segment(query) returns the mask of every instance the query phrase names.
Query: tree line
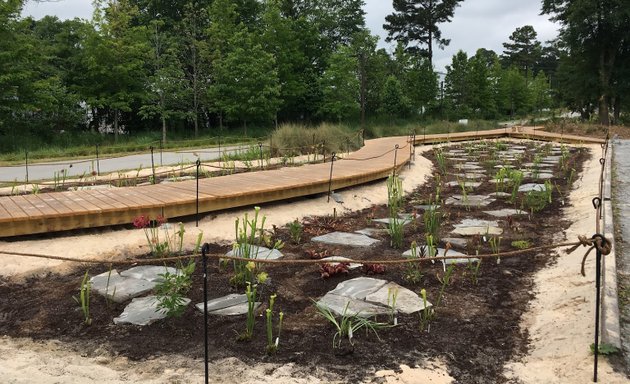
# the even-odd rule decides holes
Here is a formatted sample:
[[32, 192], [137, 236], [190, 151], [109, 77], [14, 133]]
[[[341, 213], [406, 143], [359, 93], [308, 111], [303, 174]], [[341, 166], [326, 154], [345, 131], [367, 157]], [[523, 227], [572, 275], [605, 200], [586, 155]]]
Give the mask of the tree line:
[[394, 120], [404, 118], [472, 118], [495, 119], [535, 113], [563, 104], [589, 118], [598, 109], [601, 123], [607, 123], [609, 110], [617, 120], [625, 101], [621, 96], [628, 87], [628, 0], [573, 1], [543, 0], [541, 9], [563, 25], [558, 40], [541, 44], [532, 26], [516, 28], [500, 53], [480, 48], [471, 58], [463, 51], [457, 53], [443, 75], [436, 73], [432, 63], [434, 48], [447, 46], [451, 41], [440, 33], [439, 24], [451, 21], [461, 0], [393, 0], [394, 12], [386, 17], [384, 27], [396, 48], [391, 52], [377, 47], [378, 40], [365, 25], [364, 0], [96, 0], [92, 20], [60, 20], [50, 15], [38, 20], [20, 16], [24, 0], [0, 1], [0, 140], [4, 151], [20, 144], [16, 137], [50, 138], [62, 132], [108, 132], [117, 138], [120, 133], [159, 130], [164, 141], [172, 129], [196, 135], [219, 129], [247, 130], [248, 124], [271, 126], [284, 122], [350, 121], [365, 124], [366, 119]]

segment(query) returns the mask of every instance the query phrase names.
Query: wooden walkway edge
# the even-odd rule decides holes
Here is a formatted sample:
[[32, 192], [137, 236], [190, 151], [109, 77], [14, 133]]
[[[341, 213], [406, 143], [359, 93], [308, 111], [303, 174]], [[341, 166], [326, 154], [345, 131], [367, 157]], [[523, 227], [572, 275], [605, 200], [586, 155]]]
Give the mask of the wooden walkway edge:
[[[196, 214], [196, 179], [173, 183], [134, 187], [57, 192], [33, 195], [0, 197], [0, 238], [5, 237], [125, 224], [131, 223], [135, 217], [143, 214], [152, 217], [162, 215], [170, 219]], [[331, 166], [329, 162], [264, 171], [244, 173], [199, 180], [199, 212], [203, 213], [328, 192]], [[332, 190], [358, 185], [388, 177], [395, 165], [398, 169], [410, 161], [409, 137], [391, 137], [366, 141], [365, 146], [347, 158], [333, 162]], [[604, 143], [604, 140], [583, 137], [552, 134], [531, 129], [502, 129], [498, 130], [421, 136], [415, 135], [415, 145], [454, 141], [508, 137], [577, 143]]]

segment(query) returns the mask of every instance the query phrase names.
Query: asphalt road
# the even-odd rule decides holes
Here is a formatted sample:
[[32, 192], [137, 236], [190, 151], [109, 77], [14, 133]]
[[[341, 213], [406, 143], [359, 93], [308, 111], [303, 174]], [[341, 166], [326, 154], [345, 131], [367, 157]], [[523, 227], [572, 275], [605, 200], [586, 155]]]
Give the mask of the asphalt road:
[[[128, 155], [114, 158], [101, 157], [97, 163], [96, 158], [58, 161], [42, 163], [29, 163], [28, 168], [28, 181], [51, 179], [65, 169], [68, 177], [76, 177], [90, 174], [97, 170], [102, 174], [125, 170], [141, 168], [150, 168], [152, 163], [152, 157], [150, 153]], [[178, 151], [164, 151], [161, 155], [159, 150], [154, 150], [153, 161], [156, 167], [163, 165], [193, 164], [198, 158], [202, 161], [218, 160], [225, 152], [232, 153], [250, 148], [246, 146], [230, 146], [218, 148], [218, 147], [199, 149], [186, 149]], [[26, 164], [16, 166], [8, 166], [0, 167], [0, 182], [27, 182], [27, 169]]]

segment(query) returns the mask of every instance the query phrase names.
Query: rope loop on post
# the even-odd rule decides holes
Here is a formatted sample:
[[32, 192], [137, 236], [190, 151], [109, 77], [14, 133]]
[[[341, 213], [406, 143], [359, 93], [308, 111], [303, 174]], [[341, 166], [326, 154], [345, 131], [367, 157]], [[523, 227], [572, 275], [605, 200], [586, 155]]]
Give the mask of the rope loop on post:
[[565, 251], [569, 254], [576, 250], [580, 245], [584, 247], [590, 247], [586, 252], [583, 257], [581, 263], [581, 272], [582, 276], [585, 276], [585, 263], [588, 256], [594, 248], [598, 251], [603, 255], [609, 255], [612, 250], [612, 243], [607, 238], [600, 234], [594, 234], [591, 238], [581, 235], [578, 236], [579, 243], [570, 248]]

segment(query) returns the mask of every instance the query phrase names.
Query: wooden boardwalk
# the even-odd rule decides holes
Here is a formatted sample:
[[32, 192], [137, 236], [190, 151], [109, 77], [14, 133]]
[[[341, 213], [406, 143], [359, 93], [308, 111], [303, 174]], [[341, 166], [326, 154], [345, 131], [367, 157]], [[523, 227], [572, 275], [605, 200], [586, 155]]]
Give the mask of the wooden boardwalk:
[[[170, 219], [196, 214], [196, 179], [173, 183], [134, 187], [72, 191], [0, 197], [0, 237], [6, 237], [131, 223], [135, 217], [143, 214], [153, 216], [162, 215]], [[199, 180], [199, 212], [203, 213], [328, 192], [331, 163], [321, 163], [273, 170], [244, 173]], [[409, 137], [392, 137], [366, 141], [365, 146], [347, 158], [333, 162], [332, 190], [361, 184], [385, 178], [390, 174], [395, 164], [397, 168], [404, 166], [410, 159]], [[416, 135], [415, 144], [469, 140], [479, 138], [492, 138], [509, 137], [582, 143], [603, 143], [603, 141], [583, 137], [551, 134], [530, 129], [522, 130], [501, 129], [488, 131], [432, 135]]]

